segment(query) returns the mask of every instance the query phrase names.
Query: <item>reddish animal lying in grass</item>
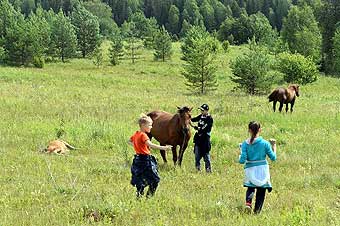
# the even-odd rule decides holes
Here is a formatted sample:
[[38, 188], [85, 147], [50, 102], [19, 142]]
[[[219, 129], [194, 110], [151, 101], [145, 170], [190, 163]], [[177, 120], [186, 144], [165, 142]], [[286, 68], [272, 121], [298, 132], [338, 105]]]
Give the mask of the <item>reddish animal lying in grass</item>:
[[52, 140], [54, 141], [50, 141], [45, 151], [49, 153], [64, 154], [68, 152], [70, 150], [72, 150], [77, 149], [66, 142], [61, 140]]

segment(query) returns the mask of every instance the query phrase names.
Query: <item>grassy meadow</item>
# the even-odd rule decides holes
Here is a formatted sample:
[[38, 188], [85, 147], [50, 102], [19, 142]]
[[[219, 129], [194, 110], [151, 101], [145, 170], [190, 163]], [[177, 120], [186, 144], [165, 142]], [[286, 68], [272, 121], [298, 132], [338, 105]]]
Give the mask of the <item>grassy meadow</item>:
[[[172, 60], [165, 63], [153, 61], [152, 51], [144, 50], [141, 58], [133, 66], [127, 59], [113, 68], [105, 58], [104, 65], [98, 68], [88, 59], [74, 59], [67, 63], [49, 63], [44, 69], [0, 67], [0, 209], [0, 225], [132, 225], [155, 226], [180, 225], [340, 225], [340, 80], [335, 78], [321, 76], [317, 82], [301, 87], [301, 96], [297, 99], [294, 113], [273, 113], [266, 96], [250, 96], [232, 91], [233, 85], [228, 77], [231, 73], [228, 63], [243, 51], [242, 47], [232, 46], [228, 53], [218, 55], [219, 67], [217, 74], [219, 86], [217, 91], [201, 96], [190, 93], [185, 86], [181, 73], [180, 48], [177, 42]], [[136, 121], [140, 113], [158, 109], [176, 113], [176, 106], [194, 106], [193, 115], [199, 114], [197, 107], [203, 103], [208, 103], [215, 121], [212, 133], [212, 174], [195, 172], [192, 139], [184, 155], [183, 168], [174, 168], [170, 151], [168, 165], [163, 164], [158, 150], [152, 152], [159, 161], [161, 181], [155, 196], [150, 199], [135, 200], [135, 189], [130, 184], [130, 166], [135, 151], [126, 142], [138, 127]], [[243, 175], [243, 166], [237, 163], [238, 153], [238, 144], [248, 137], [247, 126], [249, 121], [254, 119], [261, 122], [263, 128], [262, 137], [267, 138], [276, 138], [278, 143], [278, 161], [270, 163], [273, 191], [267, 194], [262, 213], [257, 216], [242, 213], [246, 189], [242, 187]], [[58, 135], [80, 149], [63, 156], [43, 154], [41, 150]]]

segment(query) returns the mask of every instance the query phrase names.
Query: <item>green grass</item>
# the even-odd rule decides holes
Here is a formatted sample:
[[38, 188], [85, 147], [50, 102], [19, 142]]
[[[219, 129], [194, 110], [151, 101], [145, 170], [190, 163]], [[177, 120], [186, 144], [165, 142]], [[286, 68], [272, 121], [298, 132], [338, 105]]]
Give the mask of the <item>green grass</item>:
[[[242, 52], [243, 48], [232, 46], [230, 52], [219, 56], [218, 80], [219, 84], [217, 91], [203, 96], [191, 94], [184, 85], [184, 80], [180, 73], [181, 67], [179, 45], [177, 42], [173, 59], [165, 63], [153, 61], [152, 51], [144, 51], [141, 59], [133, 66], [128, 60], [115, 67], [109, 65], [107, 57], [104, 66], [97, 68], [90, 60], [76, 59], [65, 64], [59, 63], [48, 64], [44, 69], [0, 67], [0, 189], [0, 225], [110, 225], [257, 225], [339, 225], [340, 193], [339, 163], [340, 101], [340, 80], [322, 76], [317, 82], [301, 87], [301, 96], [297, 99], [294, 114], [281, 114], [272, 112], [266, 96], [251, 96], [232, 92], [233, 85], [229, 79], [230, 72], [229, 62]], [[158, 151], [152, 152], [159, 159], [161, 182], [156, 194], [152, 199], [139, 201], [135, 200], [135, 190], [130, 184], [130, 164], [135, 151], [125, 143], [137, 128], [136, 121], [140, 113], [158, 109], [175, 113], [177, 106], [188, 105], [194, 107], [193, 115], [199, 114], [197, 108], [201, 103], [209, 103], [215, 122], [212, 135], [212, 159], [213, 175], [195, 172], [191, 141], [184, 157], [182, 168], [173, 168], [172, 161], [164, 167]], [[258, 216], [245, 215], [242, 210], [246, 190], [242, 187], [243, 169], [237, 162], [237, 144], [247, 137], [247, 123], [254, 118], [262, 123], [264, 138], [276, 138], [278, 142], [278, 160], [270, 165], [274, 190], [266, 198], [262, 214]], [[43, 154], [39, 150], [46, 146], [49, 140], [56, 138], [58, 132], [63, 134], [62, 138], [80, 149], [65, 156]]]

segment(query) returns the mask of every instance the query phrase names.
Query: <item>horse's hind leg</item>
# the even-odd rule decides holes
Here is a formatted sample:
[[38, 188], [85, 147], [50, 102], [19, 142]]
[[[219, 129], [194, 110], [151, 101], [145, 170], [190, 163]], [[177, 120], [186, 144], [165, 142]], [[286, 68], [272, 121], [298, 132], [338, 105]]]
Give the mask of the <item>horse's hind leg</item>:
[[275, 113], [276, 109], [276, 105], [277, 101], [273, 101], [273, 110]]
[[283, 102], [280, 102], [279, 111], [282, 112], [283, 104]]
[[174, 146], [172, 147], [173, 159], [174, 165], [176, 165], [177, 161], [177, 155], [176, 146]]
[[285, 111], [286, 109], [286, 114], [288, 111], [289, 107], [288, 106], [288, 102], [286, 105]]

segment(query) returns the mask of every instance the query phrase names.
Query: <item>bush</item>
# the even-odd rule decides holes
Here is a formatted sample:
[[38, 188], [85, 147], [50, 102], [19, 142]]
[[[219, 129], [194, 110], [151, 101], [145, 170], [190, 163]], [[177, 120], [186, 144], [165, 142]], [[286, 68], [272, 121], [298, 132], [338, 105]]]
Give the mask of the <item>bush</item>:
[[225, 52], [228, 52], [230, 44], [228, 40], [226, 40], [222, 42], [222, 47]]
[[277, 67], [278, 71], [279, 71], [284, 74], [284, 80], [289, 83], [293, 83], [304, 84], [311, 83], [317, 80], [318, 76], [318, 69], [316, 65], [311, 58], [306, 58], [302, 55], [298, 53], [294, 54], [288, 53], [282, 53], [278, 55]]
[[271, 60], [269, 55], [262, 49], [252, 43], [250, 47], [250, 50], [245, 54], [236, 58], [236, 60], [232, 62], [231, 66], [233, 75], [231, 78], [232, 81], [238, 84], [235, 88], [243, 90], [247, 93], [252, 95], [256, 94], [260, 94], [268, 92], [277, 79], [272, 78], [273, 73], [269, 74], [271, 66]]
[[37, 68], [43, 68], [45, 64], [44, 58], [42, 57], [37, 57], [37, 56], [33, 58], [33, 65]]

